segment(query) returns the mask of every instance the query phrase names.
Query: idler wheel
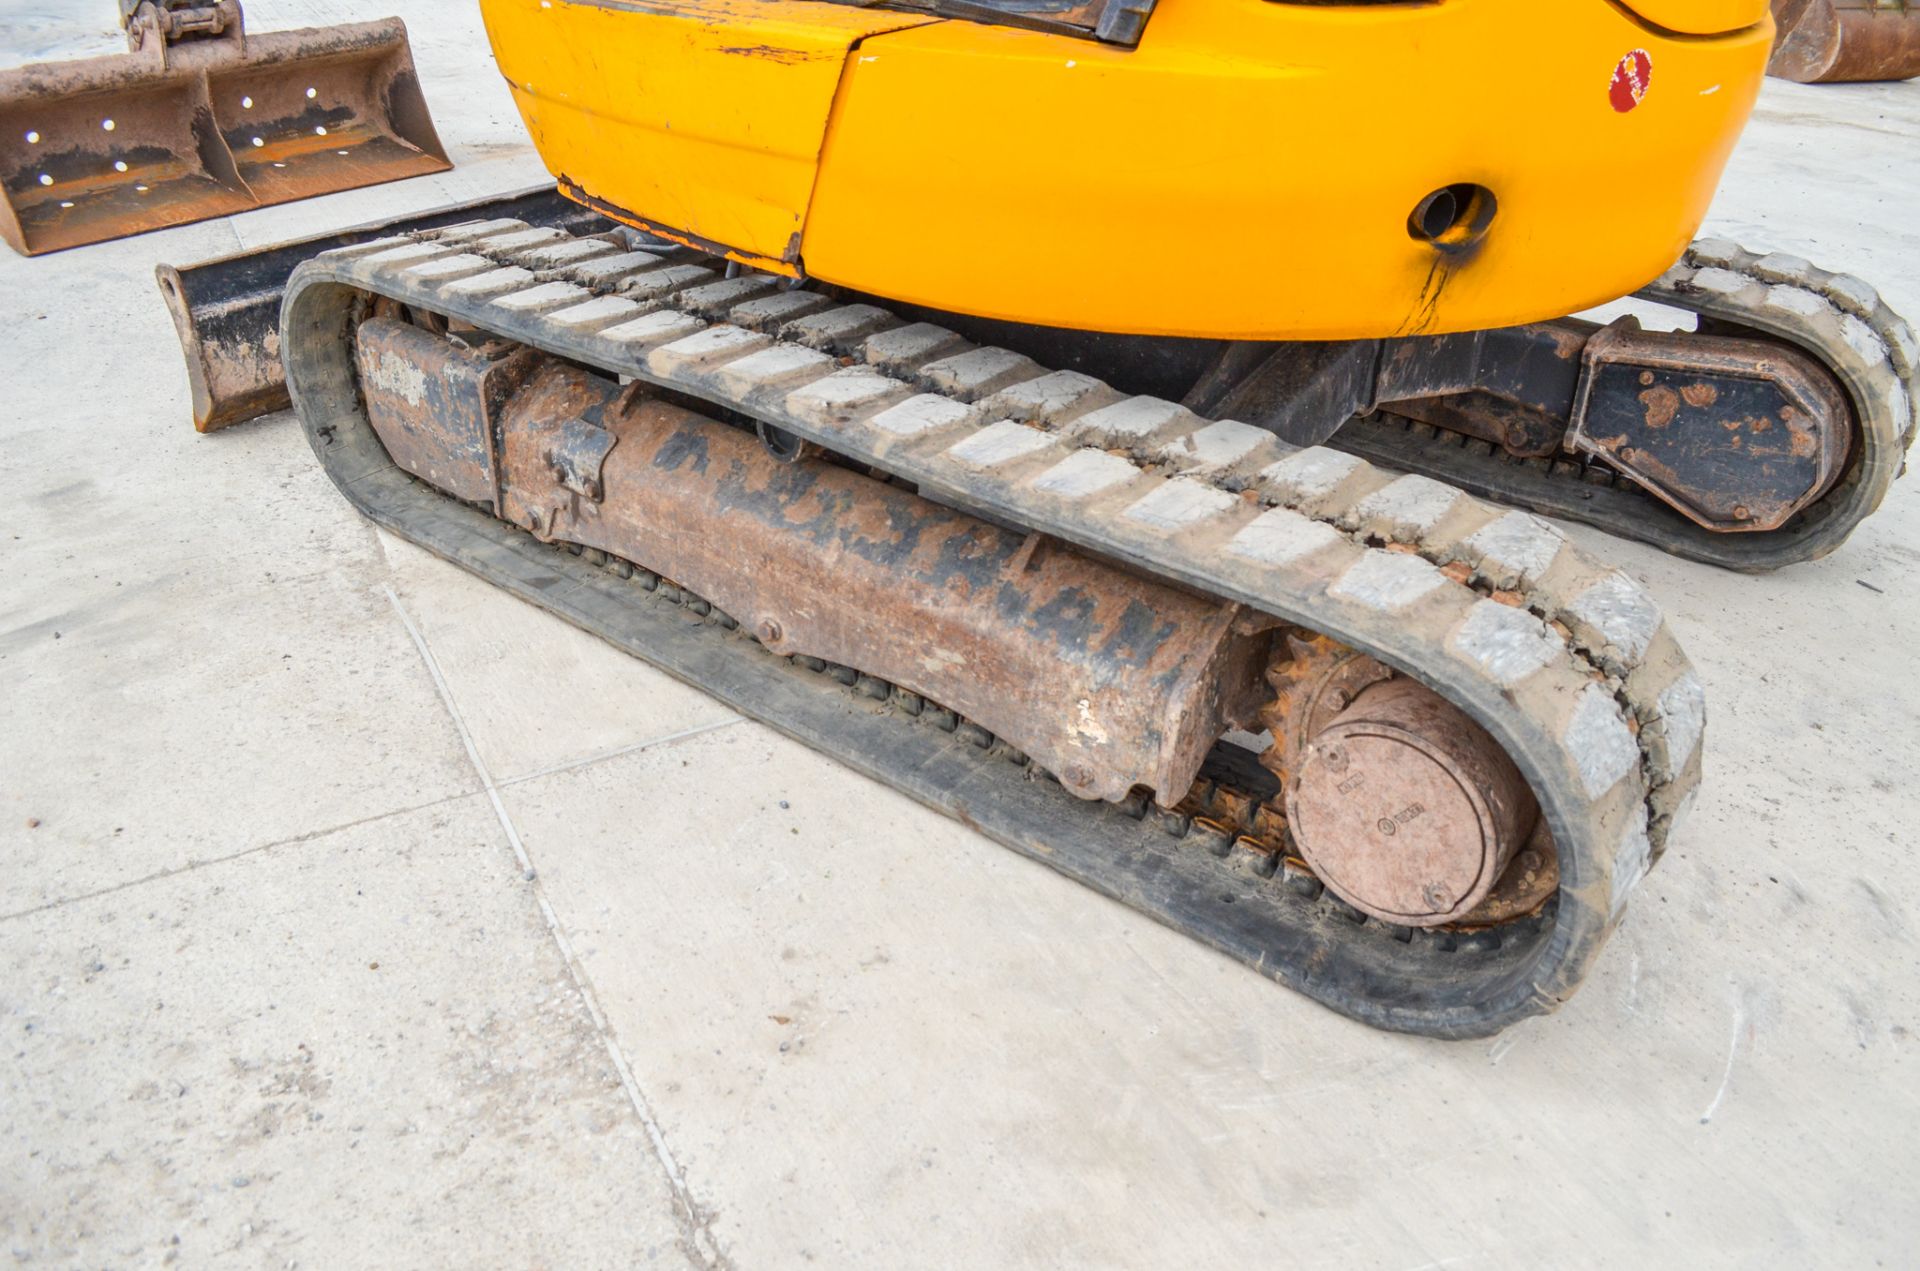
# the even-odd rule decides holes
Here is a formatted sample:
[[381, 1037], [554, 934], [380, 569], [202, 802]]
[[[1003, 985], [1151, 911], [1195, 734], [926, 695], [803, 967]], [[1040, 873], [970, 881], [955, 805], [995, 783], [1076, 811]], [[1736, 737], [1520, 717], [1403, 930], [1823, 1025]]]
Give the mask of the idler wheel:
[[1494, 739], [1457, 708], [1416, 682], [1398, 678], [1369, 686], [1310, 740], [1287, 794], [1288, 815], [1297, 849], [1327, 887], [1358, 909], [1394, 924], [1431, 927], [1465, 917], [1486, 898], [1537, 820], [1537, 806], [1523, 777]]

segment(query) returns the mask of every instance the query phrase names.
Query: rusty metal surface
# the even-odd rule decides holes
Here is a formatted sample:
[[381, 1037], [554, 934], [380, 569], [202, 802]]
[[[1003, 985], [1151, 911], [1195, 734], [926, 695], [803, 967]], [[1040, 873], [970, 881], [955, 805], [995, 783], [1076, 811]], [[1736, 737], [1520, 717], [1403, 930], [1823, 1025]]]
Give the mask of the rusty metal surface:
[[1903, 80], [1920, 76], [1920, 5], [1910, 0], [1772, 0], [1777, 34], [1767, 73], [1777, 77], [1805, 83]]
[[1397, 679], [1372, 685], [1313, 738], [1287, 795], [1288, 819], [1301, 854], [1327, 886], [1358, 909], [1391, 922], [1431, 927], [1459, 919], [1484, 902], [1538, 815], [1534, 800], [1514, 765], [1484, 731], [1432, 691], [1412, 681]]
[[549, 184], [503, 195], [438, 208], [430, 212], [375, 222], [188, 265], [158, 265], [155, 275], [180, 339], [189, 379], [194, 427], [204, 434], [289, 406], [280, 348], [279, 315], [288, 277], [299, 263], [329, 249], [471, 221], [510, 218], [582, 235], [611, 231], [615, 224], [567, 199]]
[[543, 457], [559, 488], [569, 494], [596, 504], [604, 498], [604, 465], [618, 435], [581, 416], [573, 416], [553, 422], [549, 443], [543, 452]]
[[[1259, 762], [1281, 786], [1271, 802], [1244, 808], [1226, 791], [1211, 794], [1204, 802], [1205, 813], [1237, 834], [1280, 845], [1286, 792], [1296, 788], [1314, 744], [1372, 687], [1387, 682], [1393, 674], [1376, 659], [1322, 635], [1290, 631], [1276, 649], [1266, 675], [1275, 695], [1259, 716], [1273, 738]], [[1531, 836], [1475, 902], [1470, 894], [1449, 910], [1451, 917], [1434, 917], [1427, 925], [1490, 926], [1538, 911], [1558, 889], [1557, 853], [1545, 824], [1537, 819]], [[1351, 874], [1356, 870], [1342, 850], [1354, 845], [1313, 842], [1313, 861], [1332, 860]], [[1408, 914], [1367, 909], [1394, 922], [1409, 922]], [[1297, 869], [1308, 876], [1317, 866], [1302, 858]], [[1336, 887], [1336, 893], [1364, 910], [1360, 900]], [[1441, 731], [1457, 730], [1457, 721], [1442, 718]], [[1404, 680], [1396, 693], [1415, 691]], [[1201, 802], [1190, 795], [1198, 816]], [[1522, 812], [1532, 800], [1522, 797]]]
[[1521, 446], [1556, 445], [1579, 382], [1581, 349], [1595, 325], [1572, 319], [1442, 335], [1331, 341], [1228, 344], [1182, 399], [1182, 404], [1201, 414], [1252, 422], [1296, 445], [1315, 445], [1329, 438], [1351, 419], [1381, 408], [1412, 416], [1424, 403], [1447, 402], [1438, 410], [1492, 413], [1492, 441], [1511, 431]]
[[1455, 924], [1464, 927], [1487, 927], [1496, 926], [1536, 912], [1552, 897], [1559, 887], [1558, 853], [1544, 819], [1538, 819], [1526, 844], [1516, 853], [1487, 896]]
[[1842, 389], [1812, 358], [1778, 344], [1689, 333], [1648, 333], [1629, 316], [1590, 337], [1583, 355], [1585, 371], [1566, 441], [1568, 449], [1604, 459], [1696, 523], [1722, 533], [1775, 530], [1826, 492], [1843, 472], [1855, 426]]
[[[775, 651], [845, 664], [943, 703], [1028, 754], [1080, 797], [1119, 800], [1141, 785], [1176, 803], [1221, 733], [1251, 718], [1271, 635], [1235, 621], [1240, 610], [1120, 570], [1045, 540], [1010, 532], [818, 458], [781, 462], [749, 433], [546, 358], [498, 411], [500, 515], [546, 540], [581, 544], [639, 563], [701, 594]], [[485, 498], [484, 397], [498, 382], [487, 360], [421, 330], [374, 318], [361, 326], [359, 362], [370, 420], [397, 465], [464, 498]]]
[[0, 234], [25, 255], [39, 254], [277, 203], [444, 170], [450, 165], [432, 124], [415, 72], [404, 26], [398, 19], [249, 36], [240, 26], [236, 4], [233, 21], [215, 33], [169, 42], [149, 18], [130, 24], [130, 54], [20, 67], [0, 72]]
[[1384, 340], [1362, 339], [1340, 341], [1236, 342], [1225, 347], [1215, 363], [1182, 401], [1189, 409], [1213, 417], [1238, 419], [1264, 427], [1296, 447], [1323, 443], [1348, 419], [1372, 408]]
[[1487, 441], [1518, 457], [1545, 457], [1559, 452], [1579, 384], [1582, 350], [1597, 326], [1580, 320], [1568, 319], [1465, 335], [1394, 342], [1383, 362], [1376, 402], [1382, 410]]
[[1459, 436], [1484, 440], [1519, 458], [1548, 458], [1562, 451], [1566, 420], [1480, 392], [1445, 397], [1427, 397], [1394, 402], [1387, 409], [1394, 415], [1421, 422]]
[[382, 442], [397, 465], [462, 500], [498, 507], [498, 485], [493, 438], [506, 396], [526, 380], [535, 357], [525, 349], [498, 357], [467, 349], [408, 324], [388, 318], [373, 318], [361, 325], [355, 356], [359, 380], [370, 416], [376, 420]]
[[1284, 638], [1285, 658], [1275, 657], [1265, 674], [1275, 696], [1261, 711], [1260, 720], [1272, 737], [1272, 745], [1262, 758], [1284, 788], [1292, 784], [1310, 742], [1370, 685], [1388, 679], [1392, 673], [1375, 659], [1328, 638], [1291, 631]]
[[121, 26], [127, 31], [130, 47], [138, 49], [146, 39], [157, 37], [164, 42], [221, 36], [241, 25], [242, 17], [239, 0], [119, 0]]

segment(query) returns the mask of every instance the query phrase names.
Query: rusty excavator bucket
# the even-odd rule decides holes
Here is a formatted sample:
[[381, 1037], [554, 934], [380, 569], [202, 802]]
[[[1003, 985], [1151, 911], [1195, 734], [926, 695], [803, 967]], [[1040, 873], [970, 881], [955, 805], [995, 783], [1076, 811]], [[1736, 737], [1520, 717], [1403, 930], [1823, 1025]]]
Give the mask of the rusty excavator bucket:
[[131, 53], [0, 71], [0, 232], [18, 252], [34, 255], [318, 195], [449, 169], [421, 92], [404, 27], [398, 19], [252, 35], [245, 34], [239, 0], [119, 0]]
[[1817, 83], [1903, 80], [1920, 76], [1920, 0], [1772, 0], [1777, 32], [1768, 74], [1803, 83]]

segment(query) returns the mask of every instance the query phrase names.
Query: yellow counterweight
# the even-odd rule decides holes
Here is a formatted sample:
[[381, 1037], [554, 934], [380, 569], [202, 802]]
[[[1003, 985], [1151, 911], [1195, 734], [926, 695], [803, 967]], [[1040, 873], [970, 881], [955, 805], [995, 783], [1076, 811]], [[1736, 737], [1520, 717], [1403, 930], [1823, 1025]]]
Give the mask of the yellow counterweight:
[[1635, 290], [1672, 264], [1696, 231], [1763, 78], [1772, 30], [1763, 0], [1639, 0], [1656, 24], [1609, 0], [1448, 0], [1419, 4], [1308, 5], [1259, 0], [1161, 0], [1137, 47], [933, 15], [793, 0], [482, 0], [494, 48], [543, 157], [569, 193], [623, 218], [765, 267], [940, 309], [1051, 326], [1137, 334], [1266, 339], [1346, 338], [1490, 328], [1566, 314]]

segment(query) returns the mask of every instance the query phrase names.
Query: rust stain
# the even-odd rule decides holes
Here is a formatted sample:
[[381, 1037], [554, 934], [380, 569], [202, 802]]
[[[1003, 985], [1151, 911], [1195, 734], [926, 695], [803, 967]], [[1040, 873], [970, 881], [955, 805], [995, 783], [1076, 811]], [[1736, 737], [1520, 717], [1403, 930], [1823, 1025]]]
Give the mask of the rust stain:
[[1427, 332], [1437, 323], [1439, 302], [1450, 280], [1453, 263], [1445, 254], [1436, 251], [1415, 301], [1414, 307], [1396, 330], [1395, 335], [1417, 335]]
[[1814, 431], [1802, 424], [1796, 414], [1787, 414], [1784, 420], [1790, 436], [1789, 449], [1794, 457], [1803, 459], [1815, 456], [1820, 449], [1820, 440]]
[[1668, 426], [1678, 414], [1680, 403], [1680, 396], [1670, 387], [1663, 385], [1641, 392], [1638, 396], [1645, 409], [1645, 418], [1648, 428], [1662, 429]]
[[1712, 384], [1704, 382], [1696, 382], [1682, 386], [1679, 391], [1682, 398], [1688, 405], [1697, 408], [1707, 408], [1715, 404], [1719, 396], [1718, 390]]

